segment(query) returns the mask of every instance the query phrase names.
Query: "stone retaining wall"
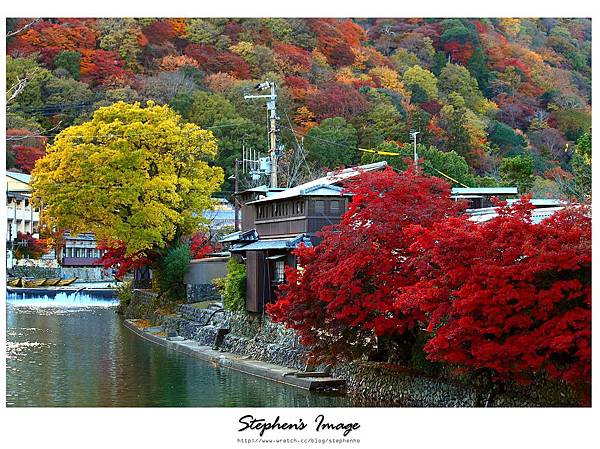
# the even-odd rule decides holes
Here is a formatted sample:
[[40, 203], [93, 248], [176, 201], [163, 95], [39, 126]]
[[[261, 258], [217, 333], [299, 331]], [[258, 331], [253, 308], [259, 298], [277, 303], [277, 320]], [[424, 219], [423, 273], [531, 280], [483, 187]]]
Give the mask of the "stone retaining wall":
[[[307, 354], [294, 332], [270, 321], [267, 317], [257, 314], [234, 313], [194, 307], [188, 304], [180, 305], [178, 315], [156, 317], [144, 311], [144, 304], [150, 304], [152, 294], [136, 291], [137, 310], [150, 319], [159, 320], [167, 333], [175, 332], [179, 335], [223, 351], [247, 356], [251, 358], [300, 370], [305, 369]], [[394, 365], [359, 361], [333, 367], [332, 375], [346, 380], [348, 392], [365, 405], [421, 406], [432, 407], [471, 407], [483, 405], [488, 397], [489, 391], [472, 383], [464, 383], [451, 378], [430, 376]], [[577, 406], [579, 401], [576, 395], [563, 383], [539, 382], [533, 385], [508, 387], [504, 392], [494, 395], [490, 405], [497, 407]]]
[[45, 278], [57, 278], [61, 277], [61, 268], [52, 268], [32, 266], [15, 266], [9, 271], [17, 277]]
[[220, 301], [221, 299], [221, 295], [212, 284], [186, 284], [186, 299], [188, 303], [192, 303], [209, 300]]
[[[490, 394], [488, 389], [472, 384], [466, 384], [446, 378], [437, 378], [414, 372], [395, 365], [361, 361], [336, 366], [331, 373], [346, 380], [348, 391], [358, 398], [367, 402], [371, 401], [389, 403], [401, 406], [432, 407], [473, 407], [484, 406]], [[540, 381], [527, 386], [507, 385], [502, 393], [495, 394], [491, 399], [489, 406], [498, 407], [567, 407], [578, 406], [579, 402], [577, 395], [565, 384], [554, 382]]]
[[154, 323], [161, 319], [155, 312], [154, 302], [156, 301], [158, 294], [150, 290], [135, 289], [131, 299], [126, 307], [120, 307], [119, 311], [125, 318], [138, 319], [144, 319]]
[[101, 267], [62, 267], [62, 277], [67, 278], [73, 277], [77, 277], [79, 281], [88, 282], [95, 282], [114, 281], [114, 276], [108, 273]]

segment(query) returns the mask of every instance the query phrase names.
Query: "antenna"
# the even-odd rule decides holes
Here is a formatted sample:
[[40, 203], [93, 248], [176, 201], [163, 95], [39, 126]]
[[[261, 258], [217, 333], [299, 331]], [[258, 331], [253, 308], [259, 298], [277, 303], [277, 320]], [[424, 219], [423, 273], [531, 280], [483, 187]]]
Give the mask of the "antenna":
[[270, 94], [264, 95], [244, 95], [245, 100], [261, 98], [267, 99], [267, 103], [266, 103], [269, 116], [269, 138], [270, 176], [270, 184], [272, 188], [278, 187], [277, 170], [277, 160], [279, 149], [277, 143], [277, 134], [278, 130], [277, 125], [279, 118], [276, 113], [276, 100], [277, 96], [276, 91], [276, 86], [274, 82], [266, 81], [255, 86], [256, 91], [261, 91], [266, 89], [270, 89]]
[[417, 145], [417, 136], [420, 132], [419, 131], [411, 130], [410, 133], [411, 138], [412, 136], [413, 142], [413, 146], [414, 160], [415, 168], [418, 164]]

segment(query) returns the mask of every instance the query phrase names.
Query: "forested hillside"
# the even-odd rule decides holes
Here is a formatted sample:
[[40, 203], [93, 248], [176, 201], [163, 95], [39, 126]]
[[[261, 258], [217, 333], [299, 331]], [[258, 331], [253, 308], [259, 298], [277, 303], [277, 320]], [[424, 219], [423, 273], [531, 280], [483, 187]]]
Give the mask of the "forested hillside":
[[[28, 26], [34, 19], [9, 19], [7, 47], [7, 167], [28, 172], [43, 154], [45, 144], [66, 127], [88, 120], [95, 109], [118, 101], [168, 104], [189, 121], [212, 131], [220, 142], [216, 162], [230, 175], [243, 145], [265, 152], [267, 145], [265, 102], [243, 100], [259, 81], [269, 80], [277, 82], [281, 137], [285, 149], [281, 157], [283, 183], [289, 182], [294, 149], [303, 142], [308, 162], [301, 167], [306, 176], [331, 168], [384, 158], [400, 167], [404, 158], [361, 152], [356, 148], [377, 149], [411, 156], [409, 131], [418, 130], [419, 152], [426, 170], [438, 175], [440, 171], [468, 186], [512, 184], [540, 196], [588, 196], [591, 179], [591, 20], [583, 19], [227, 19], [109, 19], [47, 19]], [[231, 192], [231, 181], [226, 181], [222, 193]]]

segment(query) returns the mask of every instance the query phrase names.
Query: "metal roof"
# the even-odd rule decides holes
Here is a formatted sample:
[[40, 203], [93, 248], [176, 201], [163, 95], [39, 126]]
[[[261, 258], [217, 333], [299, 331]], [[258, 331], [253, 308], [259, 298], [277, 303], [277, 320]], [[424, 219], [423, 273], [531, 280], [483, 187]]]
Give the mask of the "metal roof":
[[[489, 221], [498, 216], [497, 209], [498, 208], [493, 207], [487, 208], [468, 211], [471, 216], [469, 220], [477, 223], [481, 223]], [[545, 219], [551, 216], [558, 211], [563, 209], [563, 207], [546, 207], [532, 210], [531, 215], [531, 222], [535, 224], [539, 223]]]
[[[533, 205], [539, 207], [554, 207], [563, 206], [569, 203], [563, 200], [558, 199], [544, 198], [533, 198], [528, 201]], [[519, 199], [508, 199], [507, 204], [511, 205], [519, 201]]]
[[460, 196], [465, 195], [515, 195], [519, 193], [517, 187], [476, 187], [460, 188], [456, 187], [451, 189], [451, 193], [453, 196], [458, 195]]
[[19, 200], [26, 200], [31, 199], [31, 196], [20, 193], [19, 193], [12, 191], [7, 191], [7, 197], [12, 198]]
[[312, 246], [310, 239], [306, 238], [304, 234], [301, 234], [293, 238], [279, 239], [259, 240], [244, 246], [238, 246], [231, 249], [231, 252], [257, 251], [272, 250], [287, 250], [297, 248], [302, 243], [308, 246]]
[[326, 176], [279, 192], [274, 193], [264, 198], [246, 204], [253, 204], [296, 197], [305, 195], [311, 192], [316, 188], [330, 187], [344, 180], [358, 175], [363, 172], [370, 171], [380, 170], [384, 168], [388, 165], [386, 161], [382, 161], [376, 163], [359, 166], [333, 172], [328, 172]]
[[7, 176], [17, 180], [24, 183], [30, 184], [31, 180], [31, 175], [26, 174], [7, 171], [6, 174]]

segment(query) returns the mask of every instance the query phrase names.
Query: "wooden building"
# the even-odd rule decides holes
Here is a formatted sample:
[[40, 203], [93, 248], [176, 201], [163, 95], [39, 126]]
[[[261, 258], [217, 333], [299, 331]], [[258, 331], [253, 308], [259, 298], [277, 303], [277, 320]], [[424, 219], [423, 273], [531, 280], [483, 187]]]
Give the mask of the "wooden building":
[[291, 252], [300, 245], [313, 246], [320, 242], [317, 234], [324, 226], [336, 224], [347, 209], [350, 195], [343, 193], [342, 182], [365, 171], [381, 170], [387, 166], [386, 162], [371, 164], [329, 173], [325, 177], [288, 189], [272, 189], [262, 186], [244, 191], [238, 194], [242, 212], [242, 230], [224, 237], [220, 242], [231, 244], [230, 252], [246, 261], [247, 273], [246, 309], [250, 312], [262, 313], [265, 304], [274, 301], [277, 286], [284, 281], [284, 271], [286, 266], [296, 267], [296, 258]]

